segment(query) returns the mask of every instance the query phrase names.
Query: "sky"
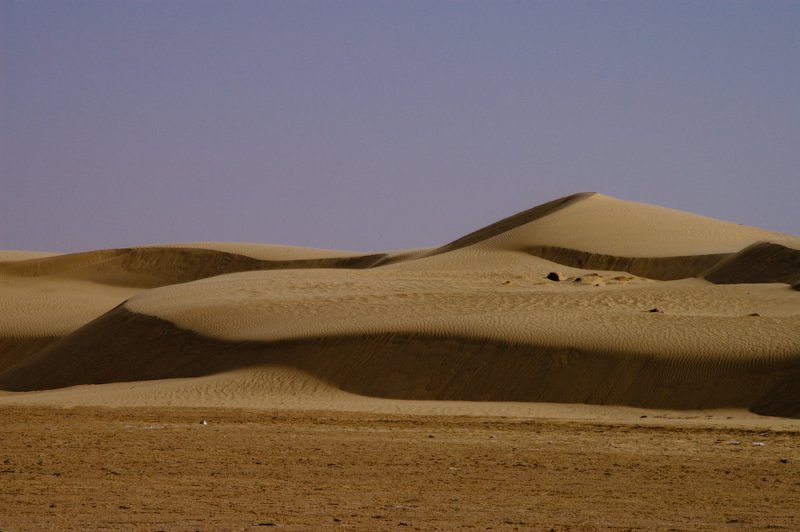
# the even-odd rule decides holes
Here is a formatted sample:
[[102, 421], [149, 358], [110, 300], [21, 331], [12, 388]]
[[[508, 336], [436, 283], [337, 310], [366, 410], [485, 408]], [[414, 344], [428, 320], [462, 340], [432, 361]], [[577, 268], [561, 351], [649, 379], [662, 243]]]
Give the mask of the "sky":
[[255, 242], [372, 251], [443, 244], [514, 213], [574, 192], [592, 191], [797, 235], [800, 229], [800, 1], [778, 1], [398, 1], [0, 0], [0, 248], [66, 252], [171, 242], [202, 241]]

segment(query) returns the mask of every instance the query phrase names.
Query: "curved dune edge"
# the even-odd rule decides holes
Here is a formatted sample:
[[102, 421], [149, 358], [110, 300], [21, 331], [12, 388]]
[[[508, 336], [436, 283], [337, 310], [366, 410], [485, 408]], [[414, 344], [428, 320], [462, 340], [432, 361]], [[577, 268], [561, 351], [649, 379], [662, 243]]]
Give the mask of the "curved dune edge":
[[197, 249], [241, 255], [260, 260], [307, 260], [341, 258], [350, 258], [365, 255], [362, 252], [278, 244], [220, 241], [190, 241], [184, 242], [161, 243], [134, 247], [147, 247], [177, 249]]
[[94, 251], [4, 263], [0, 264], [0, 274], [24, 277], [32, 277], [53, 275], [85, 280], [107, 285], [151, 288], [187, 282], [223, 274], [249, 271], [314, 268], [368, 268], [385, 258], [385, 254], [370, 254], [324, 258], [284, 260], [263, 260], [229, 252], [196, 248], [138, 247]]
[[736, 363], [621, 354], [610, 351], [591, 351], [443, 336], [407, 334], [376, 334], [266, 343], [223, 341], [198, 335], [157, 318], [131, 312], [121, 305], [69, 336], [50, 345], [19, 365], [0, 373], [0, 389], [8, 391], [42, 390], [89, 384], [200, 377], [249, 368], [280, 367], [300, 370], [335, 387], [355, 394], [392, 399], [579, 403], [665, 409], [747, 408], [758, 414], [800, 418], [800, 360], [764, 361], [752, 360]]

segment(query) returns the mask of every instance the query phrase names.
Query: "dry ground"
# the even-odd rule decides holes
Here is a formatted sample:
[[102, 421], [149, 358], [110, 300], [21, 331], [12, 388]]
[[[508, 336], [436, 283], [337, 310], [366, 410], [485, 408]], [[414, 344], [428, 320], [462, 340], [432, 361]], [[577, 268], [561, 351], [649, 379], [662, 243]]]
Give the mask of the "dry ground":
[[287, 529], [292, 530], [341, 529], [557, 529], [800, 529], [800, 432], [671, 424], [651, 425], [456, 416], [415, 416], [366, 413], [167, 408], [61, 408], [1, 406], [0, 417], [0, 530], [85, 529], [195, 530]]

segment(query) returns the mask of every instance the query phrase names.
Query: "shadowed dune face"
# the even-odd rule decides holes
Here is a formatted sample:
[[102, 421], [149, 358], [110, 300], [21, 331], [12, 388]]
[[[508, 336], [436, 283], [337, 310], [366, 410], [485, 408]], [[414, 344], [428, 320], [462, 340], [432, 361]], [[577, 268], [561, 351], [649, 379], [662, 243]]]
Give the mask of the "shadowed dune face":
[[737, 253], [664, 257], [624, 257], [583, 252], [570, 249], [540, 246], [527, 250], [533, 255], [555, 262], [577, 268], [588, 268], [600, 270], [623, 271], [647, 278], [659, 280], [671, 280], [700, 277], [717, 284], [778, 283], [795, 283], [800, 281], [800, 250], [789, 247], [773, 242], [758, 242]]
[[14, 391], [41, 390], [88, 384], [199, 377], [252, 368], [262, 372], [292, 368], [339, 389], [367, 396], [404, 399], [585, 403], [680, 409], [735, 407], [773, 415], [800, 417], [800, 301], [789, 285], [800, 283], [800, 239], [592, 193], [583, 193], [556, 200], [513, 216], [436, 249], [364, 254], [237, 244], [193, 244], [120, 249], [52, 256], [12, 254], [0, 266], [1, 311], [8, 317], [0, 325], [0, 389]]
[[176, 378], [199, 377], [243, 368], [294, 367], [326, 382], [336, 388], [368, 396], [401, 399], [588, 403], [676, 409], [747, 407], [765, 415], [800, 416], [798, 376], [800, 359], [759, 361], [687, 360], [683, 356], [665, 357], [509, 343], [497, 340], [395, 333], [310, 339], [284, 342], [222, 341], [197, 335], [158, 318], [132, 313], [121, 306], [74, 334], [44, 349], [35, 357], [0, 376], [2, 389], [21, 391], [60, 388], [75, 385]]
[[561, 264], [577, 268], [626, 272], [639, 276], [659, 280], [675, 280], [701, 276], [705, 272], [731, 255], [727, 254], [695, 255], [667, 257], [625, 257], [584, 252], [565, 248], [539, 246], [527, 250], [531, 254]]
[[720, 284], [758, 283], [766, 282], [785, 283], [800, 283], [800, 246], [791, 247], [773, 242], [760, 242], [752, 245], [716, 264], [703, 274], [706, 279], [712, 282]]
[[0, 338], [0, 375], [5, 370], [29, 358], [33, 355], [59, 339], [58, 337], [35, 337], [31, 338]]

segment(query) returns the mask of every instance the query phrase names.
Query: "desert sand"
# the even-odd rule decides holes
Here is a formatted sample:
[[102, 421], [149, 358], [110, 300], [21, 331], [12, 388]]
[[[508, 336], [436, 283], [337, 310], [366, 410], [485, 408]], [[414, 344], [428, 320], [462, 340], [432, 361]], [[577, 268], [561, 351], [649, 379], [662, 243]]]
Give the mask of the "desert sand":
[[[362, 253], [255, 244], [183, 243], [60, 254], [0, 251], [0, 413], [4, 418], [3, 483], [0, 529], [131, 527], [158, 529], [280, 527], [303, 529], [325, 527], [450, 529], [459, 526], [526, 528], [643, 528], [797, 527], [800, 414], [800, 238], [594, 193], [581, 193], [545, 203], [436, 248]], [[157, 497], [173, 481], [188, 494]], [[207, 480], [199, 462], [222, 476]], [[269, 457], [252, 466], [261, 444]], [[156, 470], [141, 474], [150, 457]]]

